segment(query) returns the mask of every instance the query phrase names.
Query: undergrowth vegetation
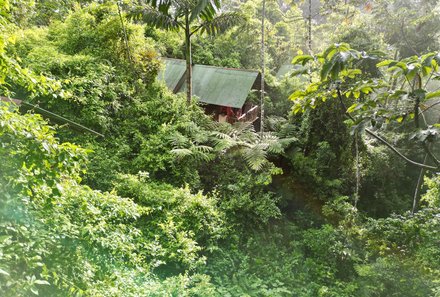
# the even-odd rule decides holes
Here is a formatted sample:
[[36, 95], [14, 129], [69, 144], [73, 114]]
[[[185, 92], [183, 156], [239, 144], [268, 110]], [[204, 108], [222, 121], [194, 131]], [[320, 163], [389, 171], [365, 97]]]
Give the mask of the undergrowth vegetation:
[[[320, 1], [312, 20], [306, 17], [307, 2], [267, 2], [266, 111], [263, 134], [248, 123], [216, 123], [194, 99], [189, 104], [183, 94], [173, 94], [157, 77], [164, 66], [159, 57], [184, 58], [184, 43], [177, 32], [163, 30], [130, 18], [136, 3], [129, 1], [2, 1], [0, 5], [0, 95], [22, 99], [34, 108], [0, 100], [0, 290], [2, 296], [254, 296], [349, 297], [398, 296], [413, 297], [440, 296], [440, 218], [439, 133], [438, 85], [440, 60], [436, 27], [440, 6], [434, 1], [420, 1], [426, 16], [415, 10], [411, 1], [375, 1], [375, 7], [347, 1]], [[242, 21], [219, 35], [199, 35], [192, 37], [194, 63], [241, 68], [259, 68], [261, 0], [223, 2], [225, 11], [242, 10]], [[406, 43], [396, 37], [402, 32], [385, 21], [396, 22], [404, 15]], [[74, 127], [57, 118], [38, 115], [41, 109], [77, 123]], [[287, 76], [276, 72], [294, 60]], [[422, 33], [431, 39], [424, 44], [419, 37]], [[258, 102], [255, 92], [247, 100]], [[313, 32], [314, 40], [305, 39]]]

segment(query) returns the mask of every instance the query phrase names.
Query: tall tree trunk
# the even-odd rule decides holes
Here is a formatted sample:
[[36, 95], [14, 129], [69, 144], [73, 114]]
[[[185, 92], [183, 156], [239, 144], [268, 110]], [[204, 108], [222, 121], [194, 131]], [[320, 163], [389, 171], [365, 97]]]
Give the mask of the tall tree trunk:
[[308, 42], [307, 46], [309, 51], [309, 55], [310, 55], [314, 54], [312, 52], [312, 0], [309, 0], [308, 3], [308, 10], [307, 27], [307, 31], [308, 35], [307, 38]]
[[264, 95], [265, 89], [264, 91], [265, 71], [265, 19], [266, 9], [265, 4], [266, 6], [265, 0], [262, 0], [262, 9], [261, 30], [261, 85], [260, 90], [261, 88], [260, 99], [260, 125], [261, 141], [264, 131]]
[[355, 198], [354, 205], [357, 209], [357, 205], [360, 197], [359, 195], [360, 187], [360, 179], [361, 175], [360, 170], [360, 162], [359, 143], [359, 139], [360, 137], [358, 132], [356, 132], [355, 135], [355, 140], [356, 160], [356, 181]]
[[[420, 194], [422, 187], [423, 182], [426, 170], [425, 168], [421, 168], [420, 171], [413, 198], [413, 204], [411, 213], [414, 215], [415, 212], [417, 211], [418, 205], [420, 198]], [[426, 164], [428, 158], [428, 154], [426, 154], [424, 158], [423, 164]]]
[[187, 92], [187, 102], [189, 106], [191, 104], [192, 96], [192, 63], [191, 42], [191, 34], [189, 20], [189, 15], [186, 15], [185, 20], [185, 47], [186, 69], [186, 78], [187, 86], [186, 84]]

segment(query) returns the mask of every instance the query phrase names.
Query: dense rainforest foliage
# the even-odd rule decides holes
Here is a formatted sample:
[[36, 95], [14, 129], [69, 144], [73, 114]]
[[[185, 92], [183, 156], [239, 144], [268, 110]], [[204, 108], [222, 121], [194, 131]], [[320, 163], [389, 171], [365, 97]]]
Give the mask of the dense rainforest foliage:
[[[0, 296], [291, 296], [307, 297], [440, 296], [440, 5], [437, 0], [343, 0], [273, 1], [263, 0], [222, 1], [190, 0], [143, 1], [125, 0], [0, 0], [0, 94], [4, 98], [0, 103]], [[164, 66], [160, 57], [181, 58], [195, 63], [235, 68], [261, 70], [261, 21], [264, 16], [265, 79], [263, 132], [256, 131], [250, 123], [218, 123], [205, 113], [196, 96], [172, 92], [156, 78]], [[41, 108], [88, 128], [87, 132], [38, 112]], [[38, 109], [9, 102], [6, 97], [24, 100]], [[252, 91], [247, 100], [259, 104], [259, 92]], [[292, 71], [282, 76], [279, 71], [286, 64]]]

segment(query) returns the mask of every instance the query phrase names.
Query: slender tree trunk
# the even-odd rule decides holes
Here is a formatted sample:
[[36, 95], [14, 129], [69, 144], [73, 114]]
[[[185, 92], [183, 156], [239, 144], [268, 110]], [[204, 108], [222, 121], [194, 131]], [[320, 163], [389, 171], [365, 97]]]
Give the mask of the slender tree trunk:
[[308, 12], [307, 25], [307, 29], [308, 37], [307, 35], [308, 42], [307, 47], [308, 45], [309, 55], [311, 55], [313, 54], [312, 49], [312, 0], [309, 0], [308, 3]]
[[355, 140], [356, 160], [356, 181], [355, 198], [354, 205], [357, 209], [357, 205], [359, 200], [360, 180], [360, 163], [359, 144], [359, 139], [360, 137], [358, 132], [356, 132], [355, 135]]
[[189, 20], [189, 15], [186, 15], [185, 20], [185, 49], [186, 67], [187, 97], [187, 102], [189, 106], [191, 104], [192, 96], [192, 63], [191, 42], [191, 34]]
[[[422, 186], [424, 177], [426, 170], [425, 168], [421, 168], [416, 186], [414, 195], [413, 200], [413, 204], [411, 213], [414, 215], [415, 212], [417, 211], [418, 205], [420, 198], [420, 193]], [[426, 164], [428, 158], [428, 154], [426, 154], [424, 158], [423, 164]]]
[[[265, 0], [262, 0], [262, 9], [261, 30], [261, 80], [260, 107], [260, 129], [261, 137], [262, 135], [263, 137], [264, 129], [264, 96], [265, 88], [264, 90], [265, 72], [265, 23], [266, 5]], [[262, 137], [261, 138], [262, 141]]]

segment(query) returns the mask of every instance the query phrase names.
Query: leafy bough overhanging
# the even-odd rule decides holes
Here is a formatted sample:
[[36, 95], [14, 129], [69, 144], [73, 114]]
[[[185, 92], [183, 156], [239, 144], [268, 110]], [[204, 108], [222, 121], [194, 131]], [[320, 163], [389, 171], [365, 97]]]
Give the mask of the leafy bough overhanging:
[[[314, 57], [309, 55], [301, 55], [294, 58], [292, 63], [301, 64], [305, 67], [309, 67], [309, 73], [312, 73], [311, 82], [304, 90], [297, 90], [289, 98], [295, 102], [293, 109], [293, 113], [299, 113], [309, 109], [315, 109], [328, 99], [338, 100], [341, 106], [342, 111], [346, 114], [353, 133], [365, 132], [387, 146], [400, 157], [410, 164], [421, 168], [438, 172], [440, 168], [440, 161], [431, 148], [438, 139], [440, 125], [438, 120], [433, 123], [428, 123], [425, 119], [424, 115], [431, 107], [425, 103], [431, 99], [440, 97], [440, 89], [429, 90], [433, 81], [440, 80], [439, 66], [440, 62], [440, 53], [431, 53], [421, 56], [414, 56], [400, 60], [383, 59], [384, 53], [379, 52], [368, 54], [351, 49], [348, 44], [334, 44], [321, 54]], [[404, 155], [391, 143], [377, 132], [385, 130], [390, 124], [413, 124], [412, 133], [408, 140], [417, 142], [427, 154], [430, 164], [417, 162]], [[363, 65], [376, 61], [377, 73], [370, 73], [362, 70]], [[312, 74], [319, 72], [319, 78]]]

